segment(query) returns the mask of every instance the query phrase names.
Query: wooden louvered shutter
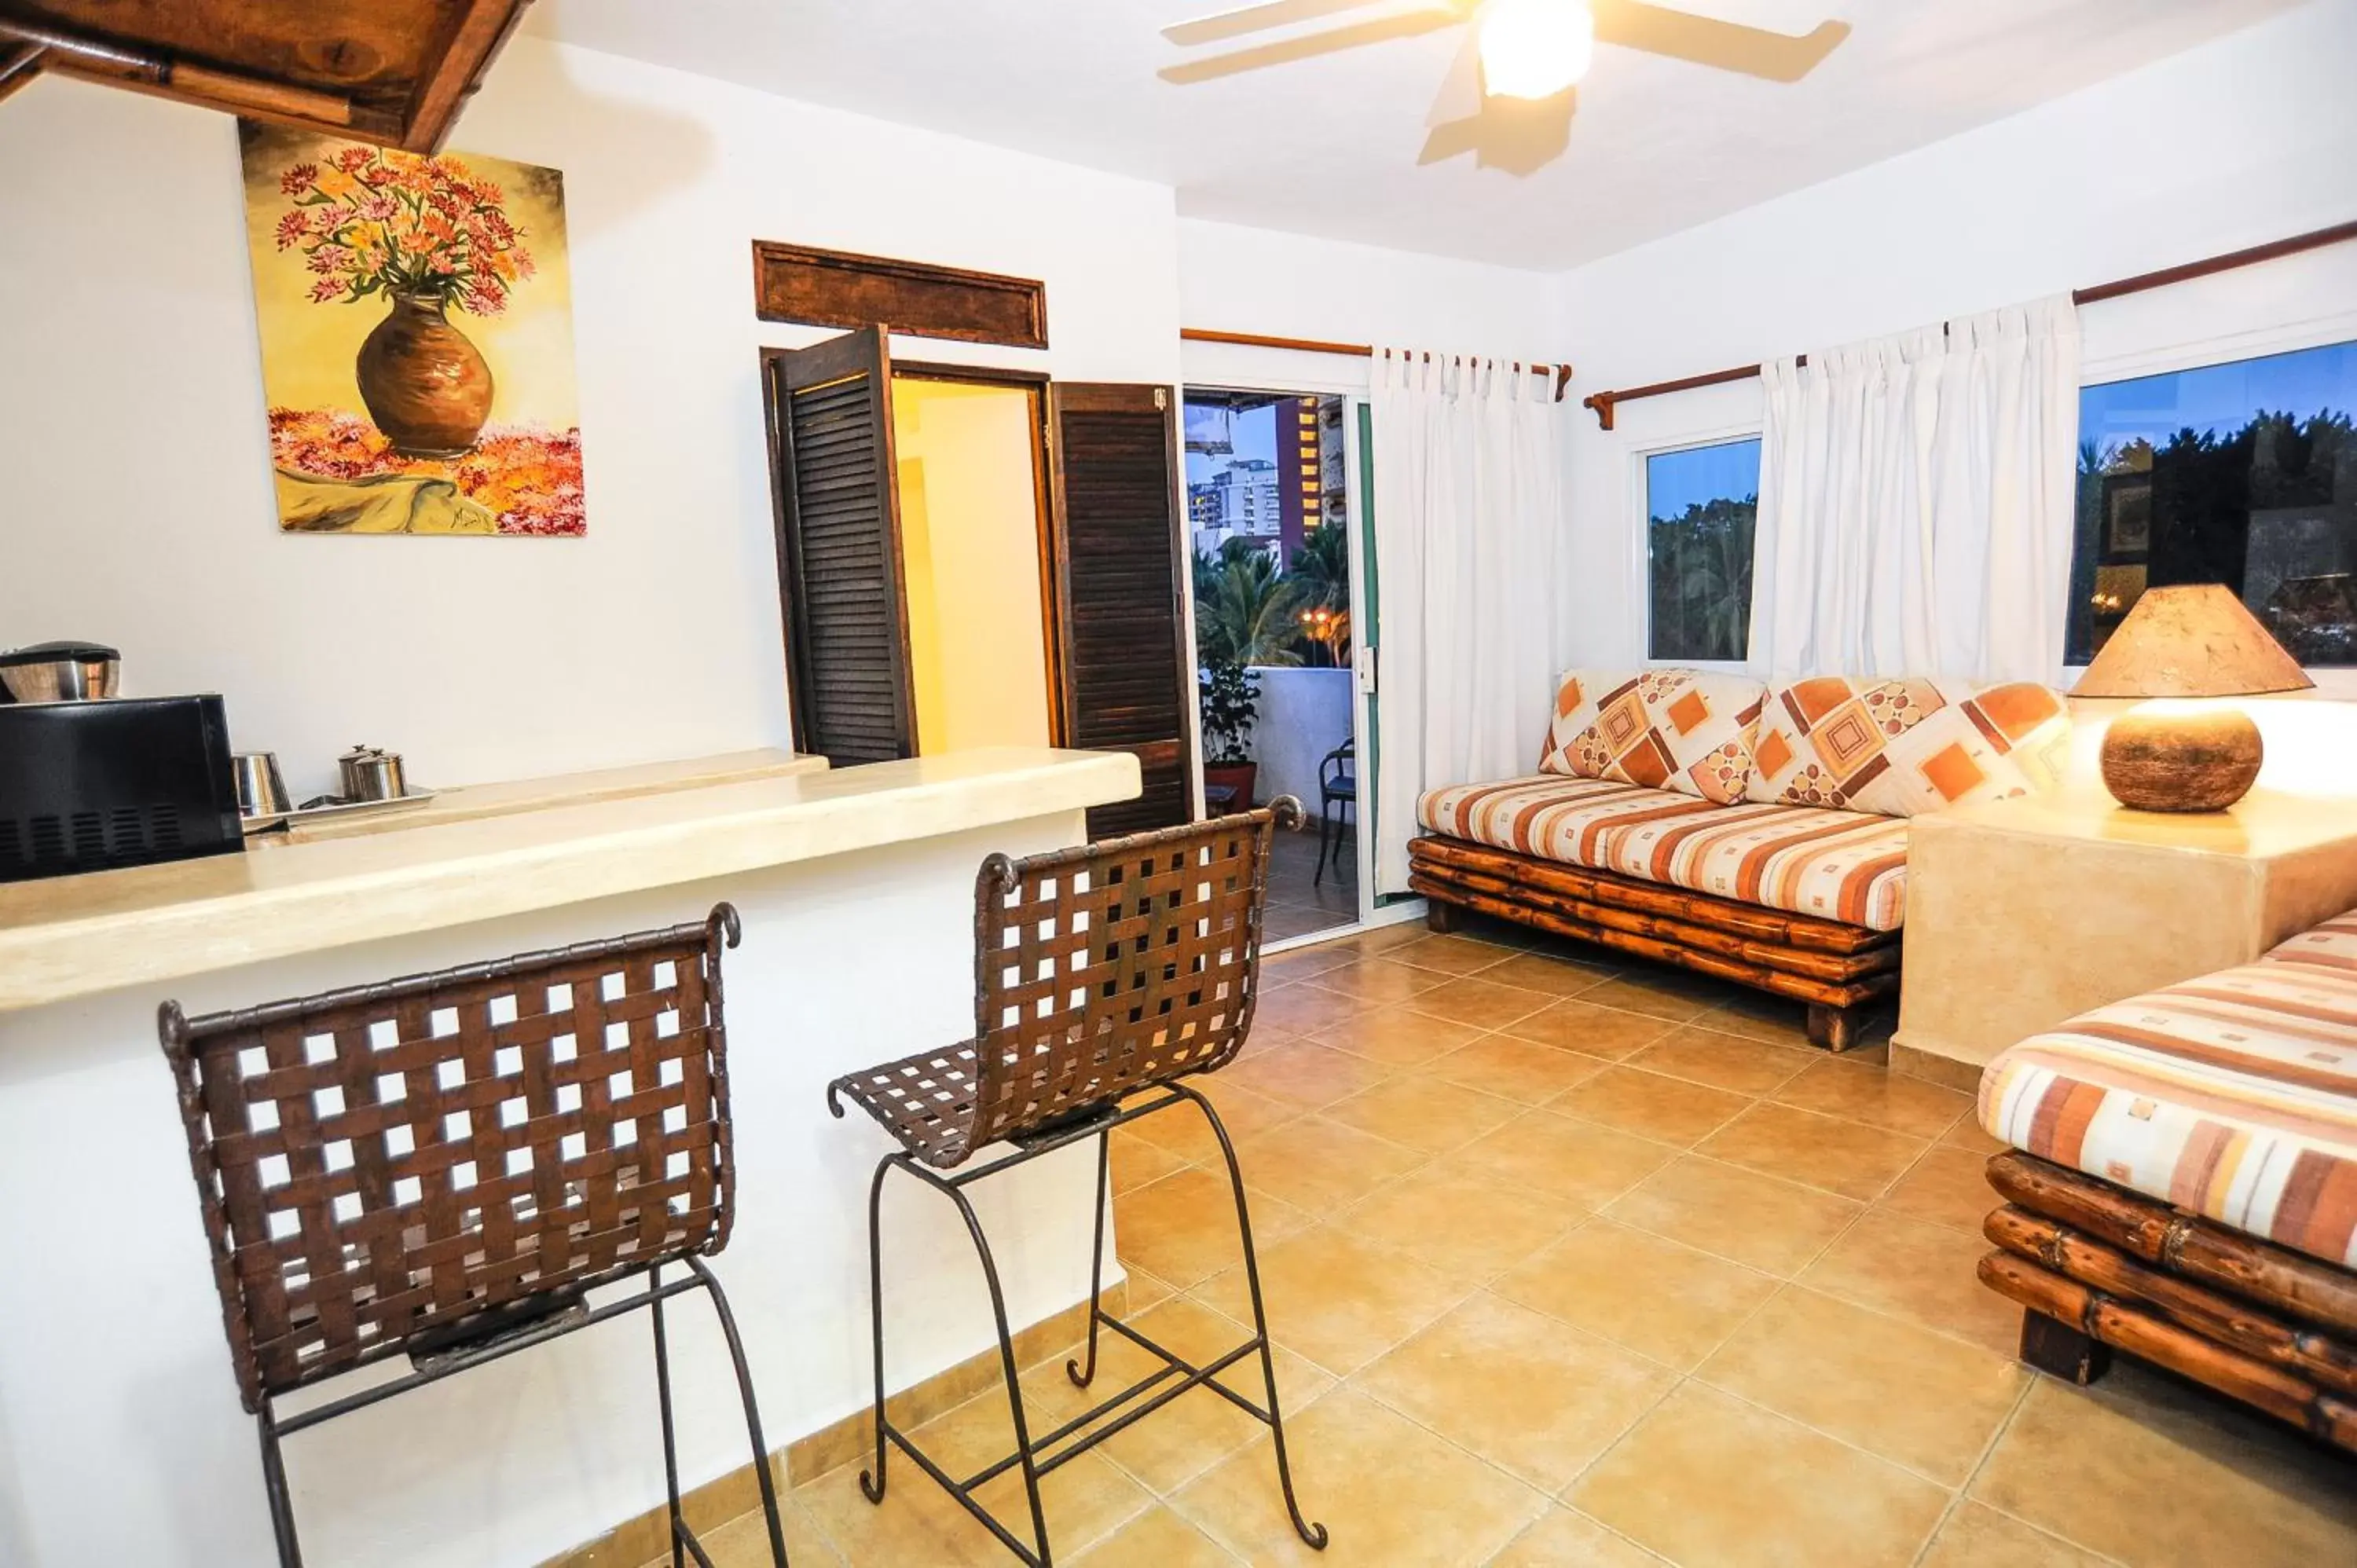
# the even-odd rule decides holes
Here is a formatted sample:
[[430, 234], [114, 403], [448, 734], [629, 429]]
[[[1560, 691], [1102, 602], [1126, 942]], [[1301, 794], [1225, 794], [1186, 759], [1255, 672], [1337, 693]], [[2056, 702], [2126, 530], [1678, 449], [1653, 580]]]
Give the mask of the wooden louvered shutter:
[[1093, 809], [1088, 815], [1092, 838], [1181, 823], [1193, 816], [1189, 711], [1191, 660], [1184, 644], [1175, 428], [1171, 391], [1162, 386], [1055, 383], [1050, 388], [1056, 521], [1065, 624], [1062, 650], [1067, 744], [1082, 748], [1130, 750], [1139, 757], [1145, 786], [1140, 799]]
[[787, 640], [795, 746], [845, 766], [914, 756], [916, 741], [891, 422], [890, 368], [884, 328], [875, 326], [801, 349], [767, 355], [781, 602]]

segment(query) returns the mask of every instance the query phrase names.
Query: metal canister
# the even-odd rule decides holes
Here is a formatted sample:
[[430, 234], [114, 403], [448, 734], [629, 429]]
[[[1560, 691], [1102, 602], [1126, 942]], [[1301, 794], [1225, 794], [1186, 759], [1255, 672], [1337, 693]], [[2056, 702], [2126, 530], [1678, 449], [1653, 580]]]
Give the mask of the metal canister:
[[402, 799], [406, 791], [401, 755], [362, 745], [338, 757], [342, 799], [356, 801], [393, 800]]
[[292, 806], [274, 752], [238, 753], [231, 757], [237, 790], [242, 817], [274, 817], [287, 812]]

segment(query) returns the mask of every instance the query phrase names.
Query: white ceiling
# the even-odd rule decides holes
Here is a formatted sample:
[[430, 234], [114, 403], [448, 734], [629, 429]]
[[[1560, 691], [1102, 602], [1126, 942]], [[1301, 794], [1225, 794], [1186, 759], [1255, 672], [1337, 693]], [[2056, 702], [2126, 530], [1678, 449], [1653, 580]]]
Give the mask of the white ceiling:
[[[1469, 159], [1418, 168], [1427, 113], [1458, 60], [1464, 36], [1454, 29], [1183, 88], [1160, 81], [1155, 70], [1189, 56], [1159, 38], [1160, 27], [1241, 4], [1242, 0], [542, 0], [530, 14], [533, 33], [801, 99], [1176, 186], [1182, 214], [1533, 268], [1567, 268], [1986, 124], [2292, 8], [2298, 0], [1681, 0], [1685, 9], [1798, 34], [1832, 16], [1854, 24], [1854, 35], [1803, 82], [1781, 86], [1612, 47], [1598, 47], [1566, 156], [1528, 178], [1473, 167]], [[1371, 0], [1369, 14], [1417, 7], [1417, 0]]]

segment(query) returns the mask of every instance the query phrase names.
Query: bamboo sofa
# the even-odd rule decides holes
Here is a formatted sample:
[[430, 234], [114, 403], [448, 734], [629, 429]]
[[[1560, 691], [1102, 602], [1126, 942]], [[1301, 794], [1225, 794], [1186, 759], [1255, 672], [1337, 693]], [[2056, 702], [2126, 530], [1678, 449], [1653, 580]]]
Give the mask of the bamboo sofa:
[[1537, 774], [1429, 790], [1418, 800], [1420, 836], [1410, 842], [1410, 889], [1426, 897], [1432, 929], [1448, 931], [1472, 910], [1682, 966], [1805, 1003], [1811, 1039], [1836, 1052], [1855, 1042], [1862, 1015], [1899, 989], [1909, 819], [1919, 812], [2051, 788], [2068, 754], [2068, 719], [2058, 693], [2021, 682], [1980, 689], [1945, 679], [1811, 678], [1774, 686], [1738, 675], [1673, 668], [1640, 671], [1573, 669], [1561, 681]]
[[2021, 1357], [2035, 1367], [2084, 1383], [2103, 1374], [2114, 1347], [2171, 1369], [2298, 1426], [2341, 1449], [2357, 1453], [2357, 910], [2283, 942], [2258, 961], [2095, 1009], [2002, 1051], [1983, 1072], [1978, 1105], [1983, 1128], [2013, 1147], [1991, 1159], [1987, 1177], [2004, 1202], [1984, 1223], [1995, 1250], [1977, 1265], [1982, 1282], [2024, 1307]]

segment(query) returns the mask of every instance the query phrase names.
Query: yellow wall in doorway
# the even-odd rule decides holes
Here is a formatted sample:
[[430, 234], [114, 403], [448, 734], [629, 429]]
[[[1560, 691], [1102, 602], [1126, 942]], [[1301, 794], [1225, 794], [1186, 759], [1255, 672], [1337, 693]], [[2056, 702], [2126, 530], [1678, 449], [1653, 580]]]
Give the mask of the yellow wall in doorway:
[[1036, 435], [1030, 392], [1019, 388], [898, 378], [893, 384], [893, 414], [919, 751], [927, 755], [990, 745], [1048, 746], [1051, 736], [1036, 489]]

